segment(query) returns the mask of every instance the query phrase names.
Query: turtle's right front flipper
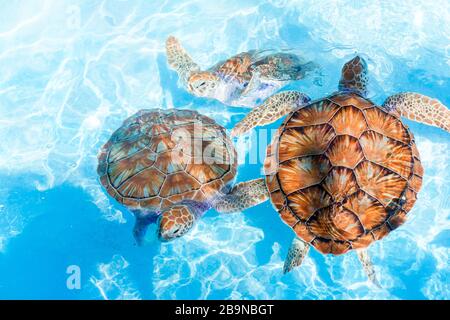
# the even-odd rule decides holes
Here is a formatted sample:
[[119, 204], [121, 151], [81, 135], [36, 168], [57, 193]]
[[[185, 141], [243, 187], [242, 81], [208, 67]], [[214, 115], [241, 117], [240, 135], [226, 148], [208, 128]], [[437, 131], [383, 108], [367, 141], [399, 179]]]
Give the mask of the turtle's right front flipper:
[[269, 195], [264, 178], [243, 182], [237, 184], [232, 188], [228, 194], [221, 195], [213, 201], [213, 206], [218, 212], [223, 213], [229, 213], [241, 211], [259, 204], [266, 201], [269, 197]]
[[195, 63], [182, 46], [178, 40], [178, 39], [173, 36], [169, 36], [166, 41], [166, 51], [168, 63], [178, 74], [183, 83], [186, 83], [188, 79], [192, 72], [195, 72], [200, 70], [199, 66]]
[[231, 136], [239, 136], [251, 130], [252, 128], [274, 122], [285, 115], [299, 107], [308, 103], [311, 99], [306, 95], [296, 91], [286, 91], [274, 95], [265, 100], [263, 104], [255, 108], [231, 130]]
[[391, 112], [397, 112], [402, 116], [408, 119], [440, 128], [450, 133], [450, 110], [442, 103], [438, 100], [418, 93], [409, 92], [398, 93], [387, 98], [383, 105], [385, 109]]

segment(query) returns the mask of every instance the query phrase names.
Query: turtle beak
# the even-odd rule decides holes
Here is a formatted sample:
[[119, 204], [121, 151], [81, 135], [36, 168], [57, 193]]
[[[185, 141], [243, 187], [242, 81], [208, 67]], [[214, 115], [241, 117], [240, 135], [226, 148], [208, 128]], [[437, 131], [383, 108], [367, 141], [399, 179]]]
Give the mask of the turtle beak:
[[158, 239], [162, 242], [167, 242], [172, 240], [175, 239], [176, 232], [174, 235], [173, 232], [177, 230], [171, 230], [173, 229], [172, 224], [171, 222], [167, 221], [168, 220], [161, 215], [160, 215], [157, 222], [157, 235]]
[[176, 225], [175, 225], [169, 229], [165, 229], [161, 224], [159, 224], [157, 232], [158, 239], [162, 242], [168, 242], [180, 237], [185, 234], [188, 230], [180, 226]]
[[366, 61], [362, 56], [358, 55], [356, 55], [353, 59], [348, 62], [355, 66], [358, 65], [360, 65], [363, 70], [367, 70], [367, 65]]

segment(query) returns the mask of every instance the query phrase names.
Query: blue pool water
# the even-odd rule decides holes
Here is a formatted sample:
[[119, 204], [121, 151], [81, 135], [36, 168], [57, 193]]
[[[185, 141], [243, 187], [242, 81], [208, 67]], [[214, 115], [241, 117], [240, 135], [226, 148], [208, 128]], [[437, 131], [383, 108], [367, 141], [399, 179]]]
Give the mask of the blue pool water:
[[[289, 49], [322, 65], [321, 85], [311, 79], [291, 84], [289, 88], [298, 89], [317, 99], [336, 90], [341, 65], [356, 53], [364, 55], [369, 62], [371, 87], [370, 96], [377, 104], [398, 91], [416, 91], [437, 98], [450, 107], [450, 1], [435, 0], [432, 5], [417, 0], [397, 1], [236, 0], [142, 1], [37, 1], [0, 0], [0, 192], [0, 298], [113, 299], [240, 299], [450, 299], [450, 221], [450, 135], [441, 130], [406, 121], [415, 135], [425, 170], [423, 189], [407, 223], [383, 240], [372, 245], [369, 250], [380, 278], [382, 290], [369, 284], [354, 252], [338, 257], [321, 255], [312, 249], [301, 267], [287, 275], [282, 275], [282, 264], [293, 235], [276, 215], [269, 202], [239, 214], [222, 215], [210, 210], [190, 234], [174, 242], [161, 244], [150, 236], [145, 247], [136, 247], [131, 235], [133, 216], [103, 193], [96, 176], [96, 157], [98, 150], [125, 118], [142, 108], [163, 107], [193, 108], [213, 118], [229, 130], [249, 110], [227, 107], [218, 102], [193, 97], [177, 85], [177, 75], [165, 64], [164, 41], [169, 34], [176, 35], [203, 68], [239, 52], [254, 48]], [[254, 151], [264, 153], [265, 143], [250, 138], [237, 141], [238, 152], [244, 157]], [[81, 289], [68, 290], [66, 268], [72, 265], [80, 266]], [[260, 163], [239, 166], [238, 181], [260, 177]], [[278, 122], [267, 127], [277, 128]]]

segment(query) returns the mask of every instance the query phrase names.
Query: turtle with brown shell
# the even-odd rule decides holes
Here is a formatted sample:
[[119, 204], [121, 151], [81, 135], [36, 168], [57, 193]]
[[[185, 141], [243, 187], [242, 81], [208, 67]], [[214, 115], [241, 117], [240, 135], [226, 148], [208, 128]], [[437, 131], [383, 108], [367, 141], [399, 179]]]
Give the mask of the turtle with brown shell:
[[193, 60], [175, 37], [169, 36], [166, 42], [166, 53], [169, 66], [177, 72], [181, 81], [188, 91], [196, 96], [201, 97], [216, 99], [229, 106], [241, 106], [252, 107], [292, 81], [303, 79], [313, 71], [318, 70], [318, 66], [311, 62], [305, 62], [298, 56], [290, 53], [280, 52], [268, 54], [267, 51], [259, 51], [255, 50], [238, 54], [226, 60], [222, 61], [205, 71], [201, 71], [199, 66]]
[[357, 56], [343, 66], [338, 92], [327, 97], [311, 102], [306, 95], [293, 91], [279, 93], [269, 98], [260, 106], [252, 110], [232, 131], [232, 136], [242, 135], [257, 126], [268, 124], [287, 115], [267, 151], [265, 166], [265, 176], [266, 191], [280, 217], [296, 235], [284, 264], [284, 273], [301, 264], [311, 246], [323, 254], [339, 255], [355, 249], [369, 278], [377, 284], [376, 276], [366, 248], [372, 243], [383, 238], [404, 223], [417, 198], [421, 186], [424, 173], [413, 134], [402, 121], [402, 117], [422, 123], [438, 127], [450, 133], [450, 110], [439, 101], [418, 93], [407, 92], [396, 94], [387, 98], [381, 107], [367, 99], [367, 65], [362, 57]]
[[[109, 195], [134, 213], [136, 222], [133, 233], [138, 244], [142, 244], [148, 225], [152, 223], [158, 223], [157, 234], [160, 241], [167, 241], [180, 237], [190, 230], [208, 209], [213, 208], [222, 213], [240, 211], [264, 201], [268, 198], [264, 184], [257, 180], [237, 184], [233, 186], [237, 166], [236, 151], [224, 128], [211, 119], [195, 111], [174, 109], [164, 110], [158, 108], [140, 111], [124, 121], [121, 127], [114, 132], [107, 143], [103, 146], [98, 157], [98, 172], [101, 184]], [[243, 195], [252, 194], [250, 199]]]

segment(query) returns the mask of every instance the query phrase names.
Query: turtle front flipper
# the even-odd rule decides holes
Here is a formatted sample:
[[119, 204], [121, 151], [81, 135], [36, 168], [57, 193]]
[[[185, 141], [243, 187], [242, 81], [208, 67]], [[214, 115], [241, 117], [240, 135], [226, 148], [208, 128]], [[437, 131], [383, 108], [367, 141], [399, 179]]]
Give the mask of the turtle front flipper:
[[368, 75], [367, 77], [368, 71], [367, 65], [363, 57], [357, 56], [345, 64], [344, 65], [341, 72], [341, 78], [339, 84], [339, 90], [345, 92], [354, 92], [359, 94], [365, 97], [367, 93]]
[[266, 201], [270, 197], [264, 179], [261, 178], [253, 180], [236, 184], [230, 191], [228, 194], [221, 195], [217, 198], [213, 200], [213, 206], [218, 212], [223, 213], [228, 213], [242, 211], [246, 209], [254, 206]]
[[302, 240], [296, 237], [297, 238], [294, 238], [290, 247], [288, 251], [288, 254], [285, 261], [283, 269], [283, 273], [285, 274], [291, 271], [292, 269], [301, 265], [303, 261], [309, 250], [309, 244], [308, 244]]
[[200, 70], [199, 66], [195, 63], [182, 46], [178, 40], [178, 39], [173, 36], [169, 36], [166, 41], [166, 51], [168, 63], [178, 74], [181, 80], [186, 84], [189, 77], [192, 73]]
[[426, 96], [418, 93], [408, 92], [393, 95], [387, 98], [383, 105], [384, 108], [390, 112], [397, 113], [406, 118], [415, 121], [444, 129], [448, 132], [450, 132], [450, 110], [438, 100]]
[[187, 233], [193, 226], [198, 219], [199, 213], [191, 206], [184, 204], [176, 204], [163, 211], [160, 216], [158, 220], [158, 228], [157, 232], [158, 238], [162, 241], [169, 241], [180, 237]]
[[231, 136], [239, 136], [249, 131], [255, 127], [271, 123], [277, 120], [292, 111], [303, 105], [305, 105], [311, 100], [308, 96], [302, 93], [295, 91], [286, 91], [274, 95], [268, 98], [264, 103], [257, 107], [247, 114], [248, 115], [234, 127], [231, 132]]
[[372, 283], [379, 288], [381, 288], [381, 286], [378, 281], [374, 268], [367, 250], [363, 249], [361, 250], [357, 250], [357, 255], [363, 266], [365, 272]]

